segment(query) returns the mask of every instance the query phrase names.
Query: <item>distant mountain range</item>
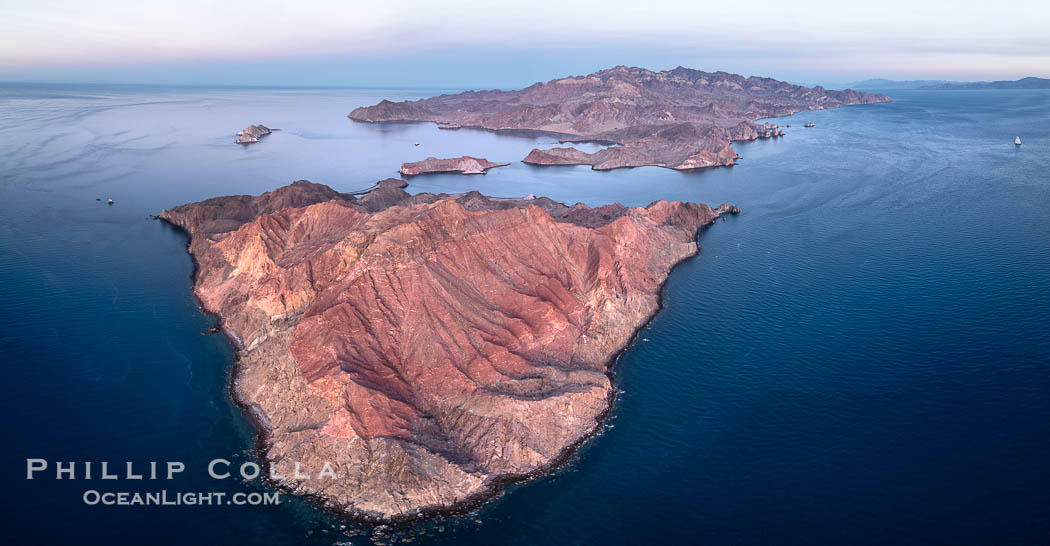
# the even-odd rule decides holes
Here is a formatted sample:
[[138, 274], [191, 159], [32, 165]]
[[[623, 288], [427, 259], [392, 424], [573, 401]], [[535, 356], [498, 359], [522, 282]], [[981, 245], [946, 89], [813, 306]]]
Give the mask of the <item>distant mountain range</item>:
[[964, 83], [962, 82], [953, 82], [946, 80], [910, 80], [902, 81], [876, 78], [845, 84], [846, 88], [856, 89], [860, 90], [867, 89], [916, 89], [947, 84]]
[[1026, 77], [1012, 81], [976, 82], [954, 83], [943, 83], [936, 85], [922, 87], [921, 89], [949, 90], [971, 90], [994, 89], [1050, 89], [1050, 79], [1033, 77]]
[[885, 90], [898, 89], [949, 90], [1011, 89], [1050, 89], [1050, 78], [1025, 77], [1014, 81], [974, 82], [964, 82], [941, 80], [910, 80], [902, 81], [877, 78], [860, 81], [832, 87], [836, 88], [840, 87], [859, 90], [872, 89]]

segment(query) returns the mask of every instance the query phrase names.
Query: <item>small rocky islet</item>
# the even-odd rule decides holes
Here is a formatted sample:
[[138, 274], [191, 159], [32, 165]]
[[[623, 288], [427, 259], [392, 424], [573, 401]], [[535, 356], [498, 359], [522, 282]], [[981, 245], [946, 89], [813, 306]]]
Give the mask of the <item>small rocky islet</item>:
[[402, 175], [409, 176], [432, 173], [485, 174], [488, 169], [510, 165], [507, 163], [495, 163], [483, 158], [477, 158], [469, 156], [463, 156], [458, 158], [443, 158], [429, 157], [421, 161], [404, 163], [399, 171]]
[[244, 145], [246, 144], [257, 143], [261, 137], [272, 133], [272, 129], [260, 124], [258, 125], [250, 125], [245, 129], [239, 132], [238, 133], [238, 137], [235, 143]]

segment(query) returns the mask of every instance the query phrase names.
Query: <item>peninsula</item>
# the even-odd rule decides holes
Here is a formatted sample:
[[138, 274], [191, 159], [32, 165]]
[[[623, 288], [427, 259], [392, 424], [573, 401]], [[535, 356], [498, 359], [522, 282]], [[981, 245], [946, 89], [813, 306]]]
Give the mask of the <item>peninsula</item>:
[[646, 207], [564, 205], [545, 198], [488, 198], [476, 192], [454, 195], [408, 194], [399, 180], [387, 179], [360, 198], [303, 180], [262, 195], [220, 197], [163, 211], [160, 217], [190, 233], [189, 251], [198, 265], [193, 290], [206, 311], [216, 314], [239, 351], [232, 391], [260, 427], [262, 452], [281, 485], [294, 492], [314, 496], [333, 509], [364, 518], [387, 521], [409, 518], [477, 501], [496, 492], [502, 483], [546, 470], [597, 429], [614, 396], [608, 369], [613, 359], [659, 308], [660, 290], [674, 264], [698, 253], [697, 232], [723, 215], [738, 212], [737, 207], [658, 201]]
[[658, 166], [681, 170], [733, 165], [738, 156], [730, 143], [779, 136], [784, 133], [777, 125], [753, 123], [759, 119], [788, 115], [803, 111], [891, 101], [884, 95], [851, 90], [835, 91], [818, 87], [808, 88], [768, 78], [743, 76], [721, 72], [710, 73], [681, 67], [671, 70], [656, 72], [641, 68], [620, 66], [584, 76], [561, 78], [514, 91], [471, 91], [413, 101], [393, 102], [386, 100], [372, 106], [354, 109], [347, 117], [359, 122], [433, 122], [444, 128], [470, 127], [501, 132], [555, 136], [563, 143], [596, 142], [614, 145], [591, 154], [572, 147], [533, 151], [525, 161], [538, 164], [586, 164], [598, 169], [643, 166]]

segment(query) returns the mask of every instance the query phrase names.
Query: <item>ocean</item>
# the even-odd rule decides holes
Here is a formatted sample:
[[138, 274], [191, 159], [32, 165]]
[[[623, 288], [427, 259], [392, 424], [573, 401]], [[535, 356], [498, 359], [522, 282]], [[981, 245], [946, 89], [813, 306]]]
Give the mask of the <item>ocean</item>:
[[[513, 163], [483, 176], [429, 175], [409, 179], [408, 192], [458, 192], [474, 189], [496, 196], [544, 195], [567, 203], [644, 205], [658, 199], [737, 204], [744, 212], [703, 232], [700, 255], [675, 268], [664, 290], [664, 308], [614, 365], [617, 399], [605, 427], [556, 472], [508, 489], [476, 511], [386, 531], [380, 542], [430, 544], [796, 543], [1046, 544], [1050, 539], [1050, 128], [1050, 91], [889, 91], [895, 102], [804, 113], [774, 121], [792, 125], [783, 138], [734, 145], [743, 158], [737, 166], [686, 173], [650, 167], [597, 172], [585, 167], [534, 167], [519, 162], [533, 147], [555, 145], [554, 139], [513, 137], [469, 130], [440, 131], [432, 124], [359, 125], [345, 117], [356, 106], [439, 94], [431, 89], [267, 89], [5, 84], [0, 85], [0, 328], [5, 426], [3, 528], [10, 543], [371, 544], [371, 527], [342, 520], [287, 494], [279, 506], [108, 506], [84, 504], [85, 491], [273, 492], [264, 482], [210, 479], [205, 468], [210, 460], [253, 461], [254, 430], [227, 393], [234, 352], [222, 335], [201, 335], [216, 323], [193, 300], [185, 235], [151, 217], [167, 207], [220, 195], [260, 193], [302, 178], [353, 191], [396, 174], [401, 162], [466, 154]], [[180, 461], [187, 469], [172, 480], [113, 481], [54, 478], [58, 461], [146, 465], [150, 461]], [[255, 122], [281, 129], [247, 148], [233, 144], [237, 131]], [[26, 459], [49, 460], [50, 469], [26, 480]]]

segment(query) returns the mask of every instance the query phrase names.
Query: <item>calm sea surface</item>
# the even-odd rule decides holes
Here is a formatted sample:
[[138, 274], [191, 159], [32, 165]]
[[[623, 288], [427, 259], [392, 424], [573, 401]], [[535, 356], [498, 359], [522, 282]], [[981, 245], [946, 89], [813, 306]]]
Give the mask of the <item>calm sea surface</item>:
[[[219, 195], [259, 193], [301, 178], [352, 191], [393, 175], [403, 161], [468, 154], [514, 163], [484, 176], [435, 175], [411, 179], [410, 192], [479, 190], [495, 196], [545, 195], [568, 203], [644, 205], [659, 198], [737, 204], [744, 212], [702, 234], [702, 254], [675, 269], [665, 289], [665, 308], [614, 367], [620, 395], [605, 429], [554, 474], [514, 487], [473, 514], [421, 524], [398, 533], [417, 544], [814, 543], [1038, 543], [1050, 542], [1050, 91], [894, 91], [894, 103], [801, 114], [779, 122], [794, 125], [783, 139], [736, 145], [743, 159], [737, 167], [685, 174], [652, 167], [599, 173], [584, 167], [532, 167], [516, 162], [549, 139], [514, 138], [473, 131], [439, 131], [432, 124], [363, 125], [344, 117], [355, 106], [434, 94], [431, 90], [282, 90], [10, 85], [0, 88], [0, 338], [4, 427], [2, 532], [9, 542], [211, 544], [370, 543], [368, 534], [348, 538], [339, 532], [340, 521], [299, 500], [273, 506], [106, 507], [84, 505], [83, 491], [269, 491], [264, 484], [211, 480], [204, 469], [210, 459], [252, 460], [253, 431], [226, 392], [233, 352], [222, 336], [201, 336], [215, 321], [199, 311], [191, 295], [185, 236], [148, 217], [169, 206]], [[26, 481], [25, 458], [59, 461], [183, 461], [187, 471], [170, 481], [55, 480], [51, 471]], [[233, 145], [236, 132], [252, 122], [282, 129], [249, 148]]]

